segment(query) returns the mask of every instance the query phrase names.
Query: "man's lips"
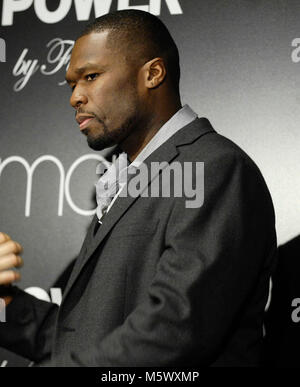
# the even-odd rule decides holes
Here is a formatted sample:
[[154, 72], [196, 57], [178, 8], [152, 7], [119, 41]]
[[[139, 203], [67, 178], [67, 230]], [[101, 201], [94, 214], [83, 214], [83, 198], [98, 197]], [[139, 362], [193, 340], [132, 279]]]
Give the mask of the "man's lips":
[[94, 119], [94, 116], [80, 115], [78, 116], [76, 116], [76, 120], [79, 125], [80, 129], [80, 130], [84, 129], [89, 122], [93, 119]]

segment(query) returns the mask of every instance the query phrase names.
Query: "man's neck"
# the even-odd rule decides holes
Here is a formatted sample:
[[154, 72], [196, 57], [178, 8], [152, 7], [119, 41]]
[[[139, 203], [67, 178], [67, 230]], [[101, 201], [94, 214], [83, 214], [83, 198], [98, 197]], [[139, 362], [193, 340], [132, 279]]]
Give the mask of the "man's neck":
[[123, 151], [126, 152], [131, 162], [132, 162], [155, 135], [164, 124], [175, 114], [182, 108], [181, 104], [177, 104], [179, 105], [174, 106], [174, 109], [168, 111], [161, 115], [151, 122], [149, 122], [147, 126], [145, 124], [145, 130], [137, 130], [123, 142], [120, 146]]

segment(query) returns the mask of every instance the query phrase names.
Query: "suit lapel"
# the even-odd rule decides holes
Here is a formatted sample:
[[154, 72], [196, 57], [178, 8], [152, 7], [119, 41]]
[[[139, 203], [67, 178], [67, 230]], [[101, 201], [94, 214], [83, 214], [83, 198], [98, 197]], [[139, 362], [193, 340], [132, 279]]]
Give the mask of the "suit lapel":
[[[93, 239], [92, 235], [97, 219], [96, 214], [90, 226], [84, 243], [87, 247], [78, 258], [67, 286], [64, 295], [64, 300], [83, 268], [92, 256], [95, 251], [103, 242], [105, 238], [119, 220], [129, 209], [140, 196], [134, 197], [129, 196], [125, 197], [117, 198], [115, 202], [105, 217], [94, 238]], [[213, 132], [214, 130], [207, 119], [201, 118], [202, 119], [197, 119], [185, 127], [181, 129], [173, 136], [152, 153], [144, 162], [150, 171], [151, 162], [165, 162], [170, 163], [179, 153], [178, 147], [181, 145], [185, 145], [195, 141], [195, 139], [209, 132]], [[140, 187], [140, 191], [147, 187], [155, 177], [148, 173], [148, 180]], [[134, 175], [129, 175], [128, 184], [133, 176]]]

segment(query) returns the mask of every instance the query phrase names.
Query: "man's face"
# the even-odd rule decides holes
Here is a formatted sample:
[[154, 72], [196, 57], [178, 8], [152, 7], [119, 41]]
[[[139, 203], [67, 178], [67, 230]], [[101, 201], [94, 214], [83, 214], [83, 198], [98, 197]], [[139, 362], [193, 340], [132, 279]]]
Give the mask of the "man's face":
[[104, 31], [83, 36], [76, 41], [72, 52], [71, 59], [66, 78], [72, 89], [71, 104], [76, 110], [76, 119], [80, 126], [80, 130], [86, 135], [89, 146], [97, 151], [113, 145], [120, 144], [135, 129], [139, 126], [140, 117], [142, 113], [142, 103], [138, 91], [138, 70], [127, 63], [121, 50], [106, 47], [108, 32]]

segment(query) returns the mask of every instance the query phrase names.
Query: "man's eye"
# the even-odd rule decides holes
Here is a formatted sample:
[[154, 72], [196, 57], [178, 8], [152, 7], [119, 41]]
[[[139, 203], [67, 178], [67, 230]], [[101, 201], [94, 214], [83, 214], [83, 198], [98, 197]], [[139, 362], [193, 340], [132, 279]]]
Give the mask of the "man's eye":
[[99, 74], [97, 73], [92, 73], [94, 74], [90, 74], [86, 76], [86, 80], [89, 81], [91, 81], [98, 77]]

